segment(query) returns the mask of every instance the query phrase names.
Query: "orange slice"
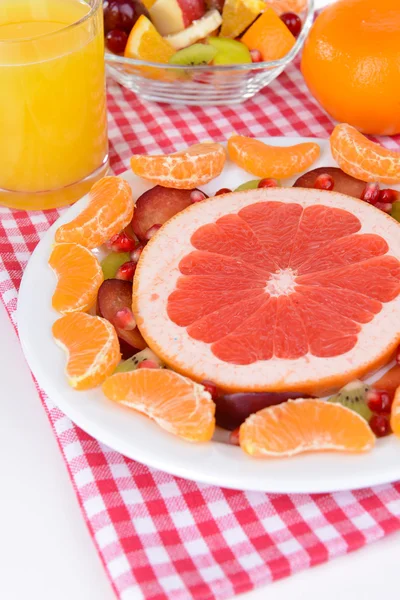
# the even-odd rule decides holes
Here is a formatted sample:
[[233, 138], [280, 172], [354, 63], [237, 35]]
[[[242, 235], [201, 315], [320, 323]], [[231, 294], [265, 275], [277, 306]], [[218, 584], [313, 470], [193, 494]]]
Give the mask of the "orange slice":
[[396, 392], [392, 406], [391, 413], [391, 420], [390, 422], [392, 431], [395, 435], [400, 437], [400, 386]]
[[375, 443], [375, 437], [367, 423], [362, 417], [353, 411], [339, 404], [334, 404], [314, 399], [290, 400], [286, 403], [264, 409], [250, 416], [240, 427], [239, 438], [241, 448], [248, 454], [254, 457], [288, 457], [307, 452], [325, 451], [350, 452], [354, 453], [370, 451]]
[[272, 8], [266, 8], [264, 12], [249, 28], [242, 37], [241, 40], [250, 50], [259, 50], [264, 61], [273, 60], [277, 60], [285, 56], [295, 44], [296, 40], [287, 27]]
[[234, 135], [228, 141], [228, 152], [230, 159], [240, 167], [252, 174], [258, 177], [287, 178], [308, 169], [316, 161], [320, 154], [320, 148], [318, 144], [314, 142], [308, 142], [299, 144], [292, 146], [282, 147], [272, 146], [258, 140], [249, 137]]
[[387, 184], [393, 184], [400, 183], [400, 152], [387, 149], [369, 140], [355, 128], [347, 124], [343, 123], [336, 126], [333, 131], [330, 138], [330, 143], [332, 155], [342, 170], [346, 173], [367, 182], [381, 182]]
[[80, 244], [88, 248], [94, 248], [104, 243], [114, 235], [118, 233], [132, 221], [134, 205], [131, 189], [128, 183], [119, 177], [105, 177], [96, 183], [90, 191], [88, 206], [72, 221], [58, 228], [55, 235], [56, 242], [68, 242]]
[[55, 310], [63, 314], [78, 311], [87, 311], [93, 306], [96, 300], [98, 290], [104, 279], [102, 269], [98, 260], [88, 249], [80, 245], [71, 243], [62, 243], [54, 246], [49, 259], [49, 264], [55, 273], [58, 280], [56, 288], [52, 298], [52, 305]]
[[273, 8], [276, 13], [280, 15], [287, 12], [291, 12], [299, 14], [307, 8], [308, 4], [308, 0], [267, 0], [266, 5], [269, 7]]
[[171, 57], [176, 51], [158, 32], [149, 19], [142, 14], [133, 27], [129, 36], [125, 50], [125, 57], [133, 58], [161, 63], [167, 63]]
[[106, 380], [102, 387], [104, 393], [110, 400], [136, 410], [146, 415], [155, 421], [164, 429], [186, 440], [193, 442], [209, 441], [213, 434], [215, 427], [214, 413], [215, 407], [210, 395], [203, 387], [183, 377], [172, 371], [161, 369], [157, 370], [145, 368], [125, 373], [117, 373]]
[[53, 324], [52, 331], [56, 343], [67, 352], [68, 359], [65, 371], [70, 385], [77, 390], [86, 390], [95, 387], [103, 382], [115, 369], [121, 357], [118, 338], [114, 328], [107, 320], [80, 312], [68, 314], [58, 320]]
[[239, 36], [255, 19], [265, 8], [265, 0], [226, 0], [224, 4], [222, 15], [222, 24], [220, 34], [219, 36], [235, 38]]
[[150, 156], [146, 155], [133, 155], [131, 159], [131, 168], [136, 175], [156, 184], [169, 188], [192, 189], [208, 182], [216, 177], [222, 172], [227, 157], [224, 149], [219, 143], [200, 143], [189, 147], [185, 150], [171, 154]]

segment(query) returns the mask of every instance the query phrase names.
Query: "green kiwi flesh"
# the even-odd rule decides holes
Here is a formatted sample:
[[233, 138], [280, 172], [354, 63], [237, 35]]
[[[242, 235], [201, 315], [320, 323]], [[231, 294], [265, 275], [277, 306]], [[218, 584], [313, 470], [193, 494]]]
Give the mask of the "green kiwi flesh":
[[370, 389], [370, 387], [364, 383], [358, 380], [351, 382], [345, 386], [335, 395], [328, 399], [329, 402], [338, 403], [356, 412], [366, 420], [369, 421], [372, 415], [372, 414], [366, 402], [367, 393]]
[[169, 60], [169, 64], [190, 66], [207, 65], [213, 60], [217, 53], [217, 49], [210, 45], [197, 43], [177, 51]]

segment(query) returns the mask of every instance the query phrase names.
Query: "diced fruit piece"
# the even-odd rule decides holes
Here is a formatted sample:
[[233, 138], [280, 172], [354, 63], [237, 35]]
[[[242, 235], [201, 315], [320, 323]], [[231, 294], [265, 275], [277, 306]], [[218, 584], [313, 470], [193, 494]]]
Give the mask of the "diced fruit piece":
[[220, 27], [222, 20], [221, 14], [216, 10], [211, 10], [198, 20], [193, 22], [189, 27], [180, 32], [166, 36], [166, 39], [171, 46], [177, 50], [190, 46], [212, 34]]
[[371, 418], [372, 414], [367, 402], [367, 396], [370, 390], [369, 386], [358, 380], [351, 382], [345, 386], [335, 395], [330, 397], [328, 401], [334, 403], [338, 403], [356, 412], [367, 421]]
[[110, 400], [138, 411], [153, 419], [159, 426], [183, 439], [193, 442], [209, 441], [214, 433], [215, 425], [214, 415], [215, 407], [210, 395], [202, 386], [172, 371], [164, 369], [138, 369], [124, 373], [117, 373], [108, 378], [104, 383], [102, 387], [104, 393]]
[[400, 387], [400, 365], [397, 364], [390, 369], [380, 378], [372, 383], [372, 387], [377, 389], [381, 389], [386, 391], [393, 396], [397, 388]]
[[280, 147], [268, 145], [263, 142], [249, 137], [235, 135], [228, 139], [228, 154], [232, 161], [240, 167], [254, 175], [263, 178], [270, 177], [280, 179], [287, 178], [310, 167], [313, 162], [319, 157], [320, 152], [320, 148], [318, 144], [314, 142], [308, 142], [286, 147]]
[[70, 385], [78, 390], [87, 390], [95, 387], [104, 381], [115, 369], [120, 359], [120, 352], [118, 339], [114, 328], [107, 320], [84, 313], [71, 313], [58, 320], [53, 324], [52, 331], [56, 343], [67, 352], [68, 359], [65, 371]]
[[55, 242], [71, 242], [79, 244], [91, 249], [100, 246], [127, 226], [133, 218], [134, 206], [131, 189], [128, 183], [120, 177], [105, 177], [96, 183], [92, 188], [89, 194], [89, 202], [86, 208], [82, 211], [70, 222], [59, 227], [55, 234]]
[[252, 63], [258, 63], [263, 62], [263, 59], [260, 51], [258, 50], [252, 49], [254, 50], [250, 50], [251, 60], [252, 58]]
[[138, 365], [138, 369], [143, 369], [141, 368], [150, 369], [157, 369], [159, 368], [158, 364], [154, 361], [150, 360], [144, 360]]
[[234, 190], [235, 192], [240, 191], [242, 191], [250, 189], [254, 189], [258, 188], [258, 185], [261, 180], [259, 179], [254, 179], [256, 180], [251, 180], [242, 184], [239, 186]]
[[388, 214], [391, 214], [392, 210], [392, 205], [393, 204], [389, 203], [376, 202], [375, 205], [376, 208]]
[[128, 261], [122, 265], [118, 269], [115, 277], [116, 279], [131, 282], [133, 281], [134, 275], [136, 268], [136, 263], [132, 261]]
[[380, 191], [379, 184], [375, 182], [367, 183], [360, 197], [363, 200], [371, 204], [375, 205], [379, 200], [380, 195]]
[[125, 50], [125, 57], [133, 58], [166, 64], [174, 53], [174, 49], [159, 33], [150, 20], [143, 16], [141, 16], [136, 23], [131, 32]]
[[151, 20], [160, 34], [164, 36], [177, 33], [182, 31], [191, 25], [193, 21], [200, 19], [205, 14], [205, 7], [204, 0], [157, 0], [149, 10]]
[[373, 415], [370, 420], [369, 424], [371, 429], [375, 436], [379, 438], [387, 436], [391, 433], [391, 429], [390, 422], [388, 416], [382, 415]]
[[202, 382], [201, 380], [201, 384], [205, 389], [205, 390], [209, 392], [213, 400], [214, 400], [219, 396], [219, 392], [217, 387], [215, 383], [211, 381], [207, 380], [203, 380]]
[[125, 263], [130, 260], [130, 253], [125, 252], [111, 252], [102, 260], [101, 264], [102, 272], [103, 270], [104, 279], [110, 279], [115, 278], [117, 272], [119, 268]]
[[192, 190], [190, 194], [191, 203], [195, 203], [200, 202], [204, 200], [208, 197], [205, 193], [199, 190]]
[[136, 263], [138, 263], [139, 260], [142, 252], [144, 248], [144, 246], [143, 244], [139, 244], [136, 249], [132, 252], [131, 253], [131, 260]]
[[297, 38], [301, 31], [302, 27], [302, 23], [300, 17], [294, 13], [288, 12], [281, 15], [280, 16], [281, 19], [295, 38]]
[[194, 192], [190, 190], [176, 189], [163, 187], [158, 185], [147, 191], [140, 196], [136, 203], [135, 211], [132, 223], [132, 228], [136, 236], [141, 240], [145, 241], [147, 232], [156, 224], [162, 225], [176, 214], [183, 210], [192, 204], [191, 194]]
[[398, 202], [400, 201], [400, 191], [388, 188], [389, 189], [383, 189], [380, 191], [379, 200], [381, 202], [389, 202], [393, 204], [393, 203]]
[[136, 370], [141, 363], [151, 361], [157, 364], [159, 368], [163, 368], [165, 365], [149, 348], [145, 348], [145, 349], [137, 353], [119, 364], [115, 372], [127, 372], [131, 371]]
[[373, 413], [390, 415], [393, 400], [393, 396], [385, 390], [376, 389], [372, 389], [367, 393], [366, 398], [367, 404], [369, 408]]
[[334, 404], [322, 400], [308, 399], [290, 400], [286, 403], [264, 409], [255, 414], [250, 416], [240, 428], [240, 444], [242, 449], [251, 456], [260, 457], [287, 457], [306, 452], [325, 451], [352, 452], [357, 453], [371, 450], [375, 443], [375, 438], [370, 428], [364, 419], [351, 410], [339, 404]]
[[244, 393], [224, 394], [214, 399], [216, 406], [216, 424], [224, 429], [233, 430], [238, 427], [252, 414], [256, 413], [262, 409], [280, 404], [292, 399], [301, 398], [303, 394], [291, 392], [274, 393], [276, 392], [250, 392]]
[[136, 175], [156, 184], [171, 188], [186, 189], [190, 190], [208, 182], [216, 177], [222, 172], [226, 158], [224, 147], [217, 143], [200, 143], [189, 147], [185, 150], [171, 154], [159, 155], [133, 155], [130, 162], [132, 170]]
[[264, 61], [280, 59], [288, 53], [296, 42], [295, 38], [283, 22], [271, 8], [266, 8], [264, 12], [249, 28], [242, 37], [241, 40], [250, 50], [256, 49], [260, 51]]
[[395, 394], [391, 412], [390, 425], [392, 430], [395, 435], [400, 437], [400, 386]]
[[214, 65], [234, 64], [251, 63], [251, 56], [247, 47], [241, 42], [227, 38], [217, 37], [207, 37], [207, 43], [214, 47], [217, 51], [213, 61]]
[[224, 4], [222, 15], [222, 24], [220, 34], [222, 37], [235, 38], [239, 36], [256, 18], [265, 8], [265, 4], [264, 0], [226, 0]]
[[130, 252], [134, 250], [136, 246], [136, 241], [130, 237], [124, 232], [121, 232], [110, 239], [106, 244], [107, 248], [114, 252], [119, 252], [126, 253]]
[[334, 189], [334, 180], [332, 176], [328, 174], [324, 173], [320, 175], [319, 175], [316, 180], [314, 186], [317, 189], [324, 189], [330, 191]]
[[340, 168], [334, 167], [320, 167], [309, 171], [299, 177], [293, 185], [294, 187], [315, 188], [315, 184], [319, 175], [328, 175], [332, 177], [334, 182], [334, 191], [348, 195], [356, 198], [360, 198], [365, 188], [365, 182], [362, 181], [344, 173]]
[[107, 0], [103, 3], [104, 21], [104, 26], [105, 34], [108, 34], [112, 30], [118, 30], [121, 32], [129, 33], [140, 15], [144, 14], [147, 15], [147, 11], [143, 3], [139, 0]]
[[273, 178], [262, 178], [258, 183], [258, 188], [269, 188], [280, 187], [280, 184], [278, 180]]
[[308, 0], [267, 0], [266, 5], [273, 8], [275, 12], [279, 15], [288, 12], [300, 13], [306, 9], [308, 5]]
[[115, 319], [115, 323], [118, 328], [128, 331], [131, 331], [136, 328], [136, 322], [134, 318], [133, 314], [130, 308], [125, 307], [116, 312]]
[[115, 279], [107, 279], [100, 287], [97, 299], [97, 314], [111, 322], [116, 329], [119, 337], [129, 344], [134, 348], [141, 350], [146, 348], [147, 344], [143, 339], [137, 327], [131, 331], [118, 327], [118, 322], [117, 313], [125, 308], [131, 308], [132, 304], [132, 282]]
[[170, 64], [181, 65], [205, 65], [211, 63], [217, 53], [216, 49], [210, 45], [197, 43], [177, 51], [169, 60]]
[[106, 45], [107, 49], [116, 54], [124, 54], [124, 53], [128, 39], [128, 34], [124, 31], [122, 31], [115, 29], [108, 32], [106, 36]]
[[379, 182], [389, 184], [393, 184], [400, 183], [400, 152], [388, 149], [383, 147], [379, 144], [371, 141], [353, 127], [345, 123], [336, 126], [333, 131], [330, 138], [330, 143], [332, 155], [338, 164], [346, 173], [366, 182]]
[[101, 267], [96, 257], [86, 248], [80, 245], [71, 243], [61, 243], [54, 246], [49, 259], [49, 265], [57, 276], [57, 283], [55, 291], [52, 298], [52, 307], [57, 311], [63, 314], [79, 311], [88, 311], [95, 303], [98, 290], [103, 281], [103, 275]]
[[161, 225], [159, 224], [155, 224], [148, 230], [147, 231], [145, 235], [145, 240], [148, 241], [156, 234], [161, 227]]
[[220, 188], [215, 194], [215, 196], [217, 196], [232, 193], [232, 190], [228, 188]]
[[240, 442], [239, 438], [240, 434], [240, 428], [238, 427], [230, 433], [229, 438], [229, 443], [232, 445], [236, 446], [240, 446]]

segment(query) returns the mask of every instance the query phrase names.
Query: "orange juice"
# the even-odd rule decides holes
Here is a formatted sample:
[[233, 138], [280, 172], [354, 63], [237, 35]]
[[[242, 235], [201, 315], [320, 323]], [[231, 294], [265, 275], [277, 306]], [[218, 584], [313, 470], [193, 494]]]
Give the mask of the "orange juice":
[[102, 0], [0, 0], [0, 204], [27, 209], [48, 208], [71, 203], [84, 194], [93, 183], [107, 171], [107, 142]]

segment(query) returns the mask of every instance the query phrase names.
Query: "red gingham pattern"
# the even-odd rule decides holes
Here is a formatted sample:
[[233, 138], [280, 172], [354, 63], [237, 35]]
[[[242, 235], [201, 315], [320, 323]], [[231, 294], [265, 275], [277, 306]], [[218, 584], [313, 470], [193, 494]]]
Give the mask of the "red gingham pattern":
[[[265, 584], [357, 549], [400, 528], [400, 483], [359, 491], [314, 495], [281, 495], [227, 490], [174, 477], [134, 462], [99, 443], [76, 427], [38, 389], [56, 435], [87, 523], [117, 596], [123, 600], [220, 600]], [[142, 103], [135, 95], [109, 81], [109, 128], [111, 165], [115, 174], [126, 170], [131, 153], [171, 151], [192, 143], [209, 139], [224, 140], [234, 132], [251, 136], [282, 135], [328, 137], [333, 123], [308, 94], [296, 62], [267, 89], [245, 104], [234, 108], [190, 108]], [[14, 325], [17, 293], [23, 270], [36, 244], [62, 211], [28, 213], [0, 208], [0, 293]], [[398, 137], [381, 141], [388, 147], [399, 148]]]

